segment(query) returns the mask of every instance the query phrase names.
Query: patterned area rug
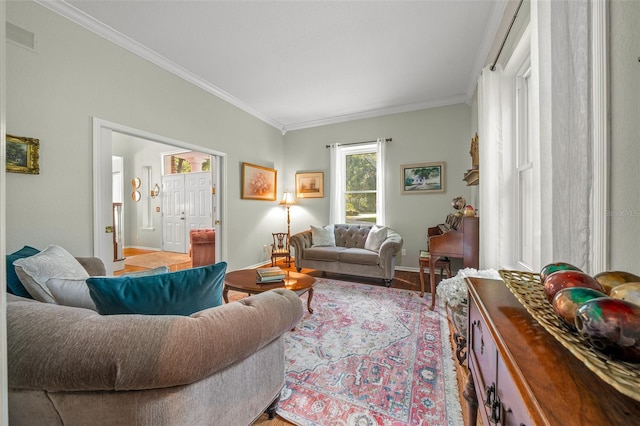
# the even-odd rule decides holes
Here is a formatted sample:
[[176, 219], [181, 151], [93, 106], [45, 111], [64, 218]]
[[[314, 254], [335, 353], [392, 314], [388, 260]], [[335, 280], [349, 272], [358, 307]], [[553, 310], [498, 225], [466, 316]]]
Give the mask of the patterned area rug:
[[125, 265], [135, 266], [152, 269], [162, 266], [171, 266], [191, 261], [189, 254], [188, 254], [159, 251], [157, 252], [138, 255], [130, 256], [125, 259]]
[[318, 278], [312, 302], [314, 315], [307, 312], [295, 330], [286, 334], [286, 383], [278, 409], [278, 414], [289, 421], [302, 426], [321, 425], [463, 425], [462, 416], [448, 332], [447, 318], [441, 315], [438, 307], [433, 311], [428, 310], [429, 300], [420, 298], [417, 292]]

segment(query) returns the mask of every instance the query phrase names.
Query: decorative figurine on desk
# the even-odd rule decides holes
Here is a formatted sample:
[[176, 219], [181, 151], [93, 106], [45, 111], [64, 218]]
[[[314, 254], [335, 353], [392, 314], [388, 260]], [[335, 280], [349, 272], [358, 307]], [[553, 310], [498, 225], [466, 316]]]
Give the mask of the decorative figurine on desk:
[[464, 216], [467, 217], [475, 217], [475, 210], [472, 205], [467, 205], [464, 210]]
[[458, 196], [451, 201], [451, 206], [456, 210], [456, 214], [455, 215], [459, 217], [463, 215], [463, 209], [464, 209], [466, 205], [466, 201], [464, 197], [460, 196]]

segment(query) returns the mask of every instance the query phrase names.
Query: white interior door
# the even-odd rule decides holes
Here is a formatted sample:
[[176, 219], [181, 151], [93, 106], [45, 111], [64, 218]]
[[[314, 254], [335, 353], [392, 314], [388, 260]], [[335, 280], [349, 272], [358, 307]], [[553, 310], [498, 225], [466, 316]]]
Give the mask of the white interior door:
[[162, 250], [175, 252], [186, 253], [187, 246], [186, 241], [186, 234], [185, 195], [185, 182], [184, 175], [166, 175], [162, 177], [162, 194], [163, 214], [162, 219], [163, 237]]
[[185, 194], [186, 230], [202, 228], [211, 228], [213, 223], [212, 216], [212, 180], [211, 173], [207, 172], [197, 172], [183, 175], [185, 179]]

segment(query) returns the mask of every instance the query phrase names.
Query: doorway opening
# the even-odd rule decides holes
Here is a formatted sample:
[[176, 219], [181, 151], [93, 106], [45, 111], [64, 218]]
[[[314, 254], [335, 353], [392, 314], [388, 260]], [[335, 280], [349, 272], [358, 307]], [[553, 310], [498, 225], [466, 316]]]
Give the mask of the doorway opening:
[[[123, 216], [120, 228], [124, 232], [125, 245], [145, 249], [164, 250], [163, 240], [166, 229], [163, 223], [163, 217], [170, 207], [171, 193], [164, 185], [165, 174], [169, 177], [182, 176], [188, 188], [195, 179], [200, 185], [200, 191], [187, 191], [185, 197], [193, 199], [193, 203], [182, 204], [182, 208], [189, 207], [189, 213], [199, 213], [198, 220], [184, 221], [182, 238], [185, 242], [185, 248], [176, 251], [188, 253], [187, 238], [189, 227], [208, 227], [216, 229], [216, 262], [226, 258], [226, 233], [223, 219], [225, 202], [225, 185], [226, 155], [218, 151], [153, 134], [140, 130], [94, 118], [94, 255], [102, 259], [109, 275], [120, 266], [114, 262], [114, 246], [112, 234], [114, 230], [112, 156], [123, 157], [122, 183], [138, 179], [140, 196], [128, 196], [126, 186], [123, 198]], [[198, 164], [191, 164], [199, 172], [193, 173], [171, 173], [171, 168], [165, 168], [165, 159], [167, 155], [178, 158], [177, 162], [182, 164], [180, 170], [185, 171], [185, 160], [196, 153], [199, 157], [208, 157]], [[202, 213], [205, 206], [209, 214]], [[202, 163], [206, 163], [203, 171]]]

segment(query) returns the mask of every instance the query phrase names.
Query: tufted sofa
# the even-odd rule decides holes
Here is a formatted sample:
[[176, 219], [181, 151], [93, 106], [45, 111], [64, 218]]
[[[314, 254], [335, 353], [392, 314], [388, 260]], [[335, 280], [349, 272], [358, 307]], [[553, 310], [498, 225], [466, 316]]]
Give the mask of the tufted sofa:
[[295, 251], [294, 259], [296, 268], [299, 272], [303, 267], [321, 271], [378, 278], [382, 278], [387, 286], [391, 285], [395, 272], [396, 256], [400, 253], [403, 243], [402, 237], [394, 230], [387, 228], [386, 238], [377, 252], [365, 249], [365, 244], [373, 225], [353, 224], [334, 224], [335, 246], [314, 247], [314, 243], [311, 229], [299, 233], [292, 236], [290, 242]]
[[[284, 333], [294, 327], [303, 314], [302, 303], [293, 291], [277, 289], [186, 316], [168, 315], [101, 315], [92, 310], [47, 303], [7, 294], [7, 330], [9, 422], [13, 425], [234, 425], [251, 424], [266, 409], [272, 417], [284, 382]], [[89, 273], [104, 273], [104, 267], [98, 258], [79, 259]]]

